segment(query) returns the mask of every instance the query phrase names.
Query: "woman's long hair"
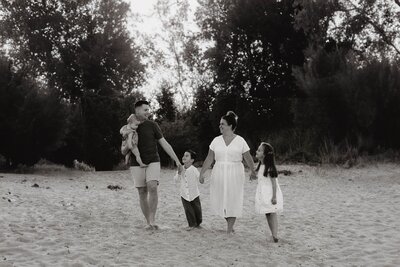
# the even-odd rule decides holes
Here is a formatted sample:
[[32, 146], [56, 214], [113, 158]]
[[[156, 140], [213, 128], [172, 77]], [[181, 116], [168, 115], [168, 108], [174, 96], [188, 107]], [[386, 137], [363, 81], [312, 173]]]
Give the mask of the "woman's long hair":
[[268, 175], [273, 178], [278, 176], [277, 167], [276, 169], [275, 161], [274, 150], [272, 146], [268, 143], [262, 142], [261, 145], [263, 146], [264, 150], [264, 157], [263, 162], [260, 161], [257, 167], [256, 171], [259, 171], [261, 164], [265, 164], [263, 165], [265, 166], [263, 175], [266, 177], [268, 177]]

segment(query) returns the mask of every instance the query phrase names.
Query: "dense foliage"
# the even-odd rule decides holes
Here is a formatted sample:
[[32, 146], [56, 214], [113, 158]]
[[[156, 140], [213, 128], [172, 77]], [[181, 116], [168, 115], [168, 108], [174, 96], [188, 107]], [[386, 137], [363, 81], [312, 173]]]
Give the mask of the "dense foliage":
[[[161, 39], [166, 44], [166, 50], [157, 49], [158, 36], [142, 36], [145, 44], [140, 44], [128, 30], [129, 5], [122, 0], [48, 1], [22, 1], [0, 0], [0, 37], [1, 46], [0, 69], [0, 157], [5, 159], [5, 167], [14, 168], [19, 164], [34, 165], [41, 157], [70, 166], [74, 159], [93, 165], [98, 170], [110, 170], [121, 161], [119, 129], [133, 110], [133, 102], [143, 97], [138, 89], [145, 79], [149, 66], [172, 72], [158, 82], [158, 92], [151, 101], [156, 102], [154, 114], [166, 137], [180, 157], [187, 148], [199, 151], [200, 160], [206, 156], [210, 142], [218, 133], [219, 118], [231, 109], [240, 116], [237, 132], [247, 140], [253, 151], [261, 140], [271, 142], [281, 159], [313, 161], [323, 161], [329, 153], [348, 155], [370, 154], [400, 149], [400, 64], [399, 1], [297, 0], [266, 1], [262, 0], [199, 0], [194, 19], [200, 31], [187, 31], [190, 3], [186, 0], [177, 0], [172, 6], [165, 0], [159, 0], [155, 13], [159, 16], [164, 33]], [[163, 166], [172, 164], [166, 154], [161, 152]], [[152, 79], [157, 70], [146, 77]], [[343, 161], [347, 157], [335, 157]]]

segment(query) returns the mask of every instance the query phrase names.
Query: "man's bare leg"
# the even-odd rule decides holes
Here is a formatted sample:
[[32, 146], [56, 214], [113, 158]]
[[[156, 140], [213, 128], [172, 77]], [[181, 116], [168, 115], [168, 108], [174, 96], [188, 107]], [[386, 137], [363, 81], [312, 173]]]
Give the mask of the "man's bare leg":
[[147, 182], [147, 188], [149, 197], [148, 200], [148, 216], [149, 220], [148, 221], [151, 226], [153, 226], [153, 228], [157, 229], [158, 227], [155, 223], [155, 216], [157, 208], [158, 202], [158, 181], [151, 181]]
[[146, 219], [148, 226], [150, 226], [149, 214], [148, 191], [147, 187], [138, 187], [139, 197], [140, 205], [142, 212]]

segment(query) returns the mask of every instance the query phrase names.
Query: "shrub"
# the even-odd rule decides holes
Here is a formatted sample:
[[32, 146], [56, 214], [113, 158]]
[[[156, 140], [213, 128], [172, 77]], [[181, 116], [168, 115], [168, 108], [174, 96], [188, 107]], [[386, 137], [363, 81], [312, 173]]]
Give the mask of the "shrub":
[[26, 73], [22, 71], [13, 71], [11, 62], [6, 59], [0, 57], [0, 152], [6, 159], [7, 164], [6, 168], [15, 168], [20, 164], [29, 166], [33, 166], [40, 158], [44, 157], [57, 149], [61, 144], [66, 132], [66, 127], [65, 123], [67, 115], [67, 108], [57, 93], [50, 88], [42, 87]]
[[299, 86], [307, 97], [294, 100], [293, 109], [295, 126], [313, 135], [311, 148], [322, 156], [322, 161], [337, 161], [340, 154], [345, 154], [349, 157], [365, 152], [372, 153], [378, 152], [379, 148], [387, 148], [400, 149], [400, 119], [400, 66], [394, 62], [386, 61], [376, 61], [366, 62], [361, 68], [359, 64], [339, 50], [331, 52], [319, 51], [302, 72], [295, 72]]
[[90, 172], [94, 172], [95, 170], [95, 168], [83, 162], [79, 162], [79, 161], [75, 159], [73, 162], [73, 165], [74, 169], [84, 171]]
[[65, 171], [66, 169], [66, 167], [62, 165], [54, 163], [45, 159], [40, 159], [34, 166], [34, 170], [37, 171], [53, 172], [54, 171]]

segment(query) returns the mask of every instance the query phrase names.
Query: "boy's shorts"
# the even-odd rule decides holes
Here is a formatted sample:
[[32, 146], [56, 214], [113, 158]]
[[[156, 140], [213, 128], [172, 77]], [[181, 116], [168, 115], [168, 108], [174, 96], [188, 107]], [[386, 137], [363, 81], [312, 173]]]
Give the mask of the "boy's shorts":
[[145, 187], [147, 186], [147, 182], [152, 181], [157, 181], [157, 185], [159, 182], [161, 171], [160, 162], [153, 162], [149, 164], [148, 163], [148, 167], [142, 168], [139, 166], [131, 166], [130, 169], [131, 174], [134, 181], [134, 183], [135, 187], [139, 188], [140, 187]]

